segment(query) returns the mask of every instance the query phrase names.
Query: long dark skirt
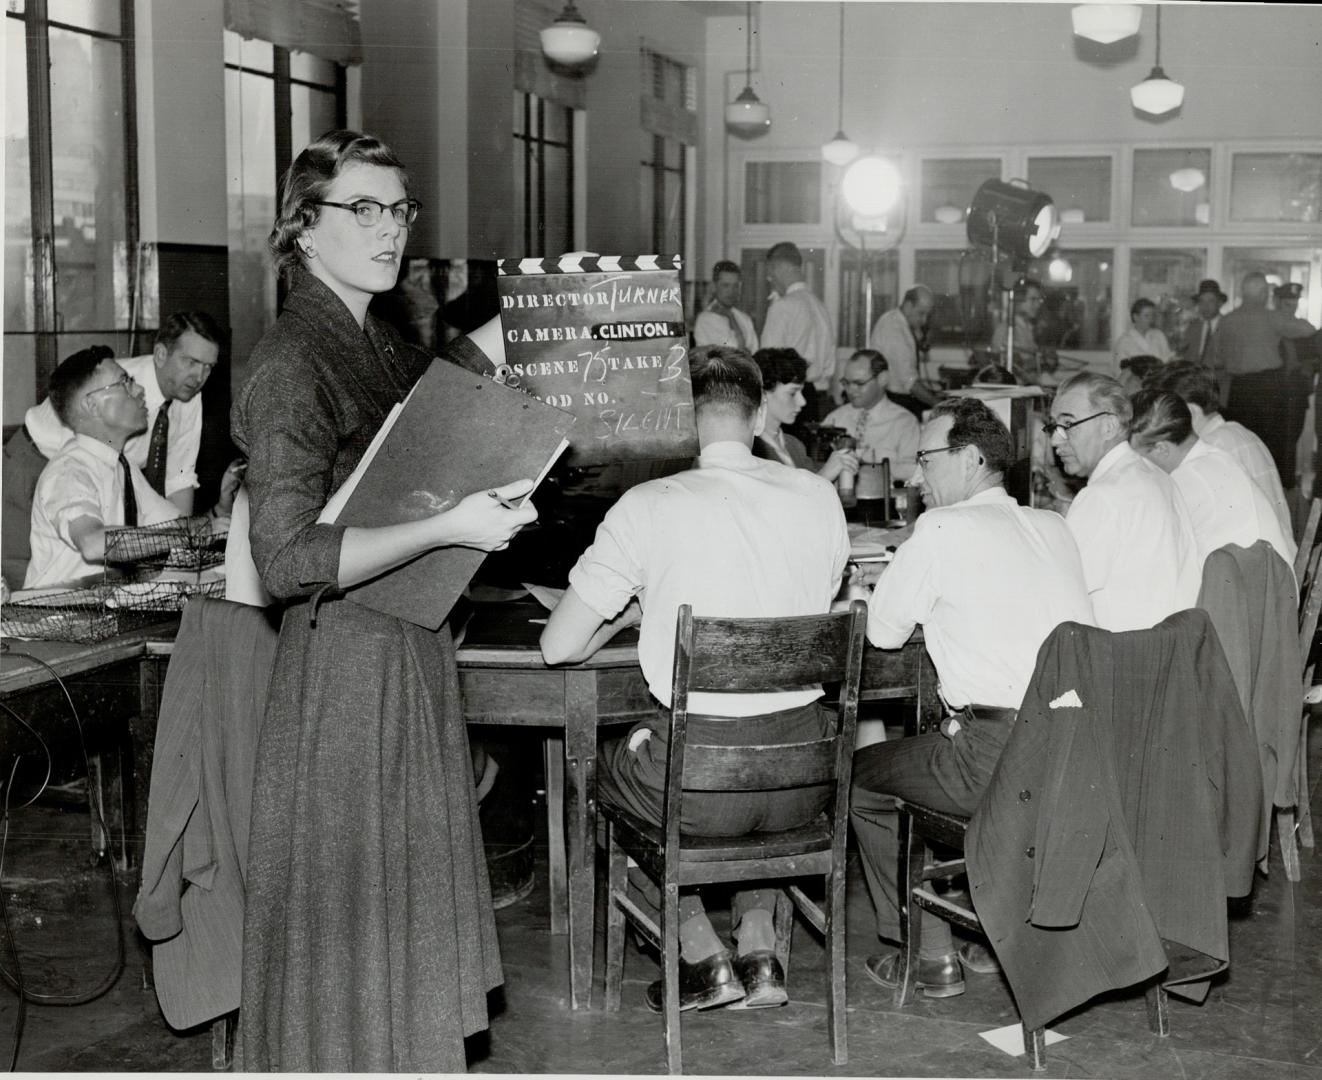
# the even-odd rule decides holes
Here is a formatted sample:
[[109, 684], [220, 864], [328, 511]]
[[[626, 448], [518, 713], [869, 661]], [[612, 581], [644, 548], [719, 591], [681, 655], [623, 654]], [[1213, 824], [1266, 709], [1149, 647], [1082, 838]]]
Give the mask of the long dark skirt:
[[502, 979], [467, 738], [460, 705], [453, 644], [447, 628], [435, 634], [340, 599], [321, 603], [312, 627], [307, 602], [286, 611], [259, 746], [247, 867], [242, 1000], [236, 1065], [242, 1070], [460, 1072], [465, 1070], [464, 1037], [487, 1027], [486, 993]]

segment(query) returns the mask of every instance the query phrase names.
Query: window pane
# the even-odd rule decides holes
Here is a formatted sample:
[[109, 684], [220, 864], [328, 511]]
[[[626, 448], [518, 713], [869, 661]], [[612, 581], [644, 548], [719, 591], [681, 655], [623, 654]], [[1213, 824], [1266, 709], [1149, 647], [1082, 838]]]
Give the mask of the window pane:
[[334, 129], [336, 120], [336, 101], [334, 93], [318, 90], [296, 84], [291, 84], [291, 152], [295, 157], [313, 140], [326, 132]]
[[3, 337], [3, 383], [2, 388], [4, 425], [18, 424], [23, 422], [26, 410], [34, 401], [36, 382], [35, 348], [37, 338], [32, 335], [5, 333]]
[[821, 197], [821, 167], [819, 162], [747, 162], [745, 168], [745, 222], [751, 224], [810, 224], [819, 222]]
[[1111, 342], [1111, 319], [1113, 288], [1113, 250], [1060, 250], [1030, 264], [1029, 275], [1042, 284], [1044, 304], [1035, 326], [1035, 339], [1038, 346], [1058, 348], [1062, 351], [1109, 349]]
[[1131, 305], [1140, 298], [1151, 299], [1157, 306], [1158, 315], [1155, 326], [1165, 335], [1173, 350], [1180, 352], [1188, 324], [1197, 315], [1192, 299], [1199, 283], [1205, 276], [1205, 253], [1200, 249], [1134, 249], [1131, 253], [1131, 265], [1128, 298]]
[[126, 293], [127, 281], [116, 281], [116, 254], [124, 269], [123, 252], [126, 241], [124, 142], [122, 120], [121, 45], [74, 32], [50, 30], [50, 78], [52, 115], [63, 119], [52, 126], [53, 203], [55, 227], [56, 309], [62, 331], [98, 330], [116, 327], [116, 292]]
[[[771, 290], [767, 277], [766, 248], [743, 248], [740, 255], [741, 276], [741, 300], [737, 306], [752, 315], [759, 332], [764, 323]], [[803, 261], [803, 272], [807, 286], [821, 299], [824, 291], [825, 252], [823, 248], [813, 248], [799, 245]]]
[[226, 63], [245, 67], [255, 71], [273, 73], [273, 49], [271, 43], [253, 39], [245, 39], [231, 31], [224, 31], [224, 54]]
[[925, 285], [933, 291], [935, 301], [928, 327], [928, 341], [930, 345], [962, 345], [970, 348], [979, 343], [989, 341], [993, 330], [988, 301], [990, 278], [990, 270], [987, 260], [969, 256], [965, 252], [946, 250], [915, 251], [915, 282]]
[[47, 0], [48, 17], [50, 21], [98, 31], [109, 34], [118, 34], [120, 30], [119, 4], [113, 0]]
[[1317, 223], [1322, 220], [1322, 154], [1282, 153], [1238, 153], [1233, 156], [1230, 217], [1236, 221], [1249, 221]]
[[25, 0], [7, 0], [6, 5], [6, 11], [22, 15], [25, 11]]
[[543, 120], [544, 128], [544, 137], [551, 141], [568, 145], [571, 140], [572, 109], [546, 101], [543, 106], [544, 110]]
[[[924, 160], [921, 164], [921, 176], [920, 221], [953, 224], [963, 221], [968, 207], [978, 187], [986, 180], [1001, 177], [1001, 163], [999, 159], [961, 159], [939, 160]], [[958, 210], [959, 216], [955, 217], [953, 210]]]
[[1313, 253], [1309, 248], [1264, 248], [1226, 248], [1224, 254], [1225, 279], [1222, 286], [1230, 296], [1228, 311], [1239, 303], [1241, 283], [1245, 275], [1255, 271], [1264, 273], [1271, 287], [1286, 283], [1297, 283], [1305, 288], [1298, 311], [1302, 317], [1309, 309], [1308, 287], [1310, 279], [1310, 258]]
[[1134, 153], [1132, 224], [1138, 226], [1205, 226], [1210, 223], [1211, 179], [1210, 150], [1158, 150], [1136, 149]]
[[261, 335], [274, 322], [276, 305], [276, 277], [265, 243], [274, 219], [276, 198], [274, 134], [274, 84], [270, 78], [226, 69], [225, 76], [226, 104], [229, 302], [233, 340], [231, 353], [238, 373]]
[[[5, 187], [4, 327], [8, 330], [33, 330], [33, 290], [31, 256], [32, 252], [25, 44], [25, 29], [22, 21], [6, 18]], [[9, 366], [8, 342], [5, 349], [5, 367]]]
[[1095, 157], [1033, 157], [1028, 160], [1028, 183], [1031, 188], [1050, 195], [1068, 224], [1109, 221], [1111, 205], [1111, 158], [1103, 156]]
[[540, 232], [540, 250], [528, 254], [552, 257], [573, 250], [570, 201], [569, 165], [570, 155], [566, 148], [544, 145], [544, 179], [545, 215]]
[[[871, 329], [883, 313], [897, 305], [899, 296], [898, 253], [893, 249], [880, 255], [870, 255], [866, 257], [867, 276], [863, 272], [864, 264], [859, 252], [853, 249], [841, 251], [840, 272], [840, 308], [837, 326], [837, 342], [841, 347], [860, 348], [866, 345]], [[872, 291], [870, 324], [868, 320], [866, 285], [870, 277]]]
[[302, 51], [290, 50], [290, 75], [292, 79], [318, 83], [332, 88], [336, 81], [336, 65], [332, 62]]

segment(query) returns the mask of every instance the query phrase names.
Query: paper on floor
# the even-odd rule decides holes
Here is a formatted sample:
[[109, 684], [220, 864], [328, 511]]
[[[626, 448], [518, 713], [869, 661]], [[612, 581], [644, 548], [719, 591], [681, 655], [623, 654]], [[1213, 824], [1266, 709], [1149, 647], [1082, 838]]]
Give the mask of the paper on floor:
[[[1022, 1024], [1016, 1023], [1001, 1028], [979, 1033], [981, 1037], [995, 1047], [1012, 1056], [1024, 1056], [1026, 1051]], [[1069, 1038], [1047, 1028], [1045, 1035], [1045, 1044], [1049, 1046]]]

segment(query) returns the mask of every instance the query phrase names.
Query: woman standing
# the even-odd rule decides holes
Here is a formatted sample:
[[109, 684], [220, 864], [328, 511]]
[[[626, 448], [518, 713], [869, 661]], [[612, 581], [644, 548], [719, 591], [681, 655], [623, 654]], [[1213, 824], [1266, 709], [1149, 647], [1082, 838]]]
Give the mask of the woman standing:
[[[770, 348], [758, 350], [753, 356], [762, 374], [765, 415], [764, 427], [755, 440], [753, 451], [755, 456], [781, 462], [792, 467], [811, 470], [815, 468], [801, 440], [783, 430], [784, 426], [792, 425], [806, 404], [803, 391], [807, 365], [794, 349]], [[857, 472], [858, 460], [856, 452], [835, 450], [817, 472], [832, 483], [846, 468]]]
[[[343, 591], [441, 545], [496, 550], [536, 514], [477, 493], [432, 518], [375, 529], [317, 523], [327, 499], [349, 476], [394, 403], [401, 402], [431, 360], [366, 312], [371, 297], [394, 286], [417, 203], [408, 198], [406, 173], [392, 151], [370, 136], [334, 130], [301, 152], [285, 177], [269, 247], [292, 285], [282, 315], [252, 353], [252, 372], [233, 409], [233, 438], [248, 456], [252, 553], [264, 586], [285, 608], [258, 751], [248, 856], [238, 1066], [248, 1071], [464, 1071], [464, 1037], [486, 1027], [486, 993], [502, 979], [451, 637], [376, 612], [344, 598]], [[448, 349], [448, 359], [479, 371], [489, 367], [481, 348], [500, 349], [497, 323]], [[508, 498], [528, 493], [530, 480], [499, 489]]]

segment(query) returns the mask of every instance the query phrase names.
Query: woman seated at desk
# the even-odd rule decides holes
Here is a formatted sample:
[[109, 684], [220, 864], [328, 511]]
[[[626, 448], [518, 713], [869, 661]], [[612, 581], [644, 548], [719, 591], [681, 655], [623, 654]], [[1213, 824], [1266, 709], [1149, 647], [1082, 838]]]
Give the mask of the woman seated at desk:
[[820, 469], [815, 467], [802, 441], [784, 430], [784, 426], [792, 424], [806, 404], [803, 391], [807, 368], [806, 361], [792, 348], [768, 348], [758, 350], [753, 357], [761, 371], [763, 382], [764, 426], [756, 438], [753, 449], [754, 456], [778, 461], [795, 468], [814, 470], [822, 477], [832, 482], [844, 471], [858, 471], [858, 455], [852, 450], [834, 450]]

